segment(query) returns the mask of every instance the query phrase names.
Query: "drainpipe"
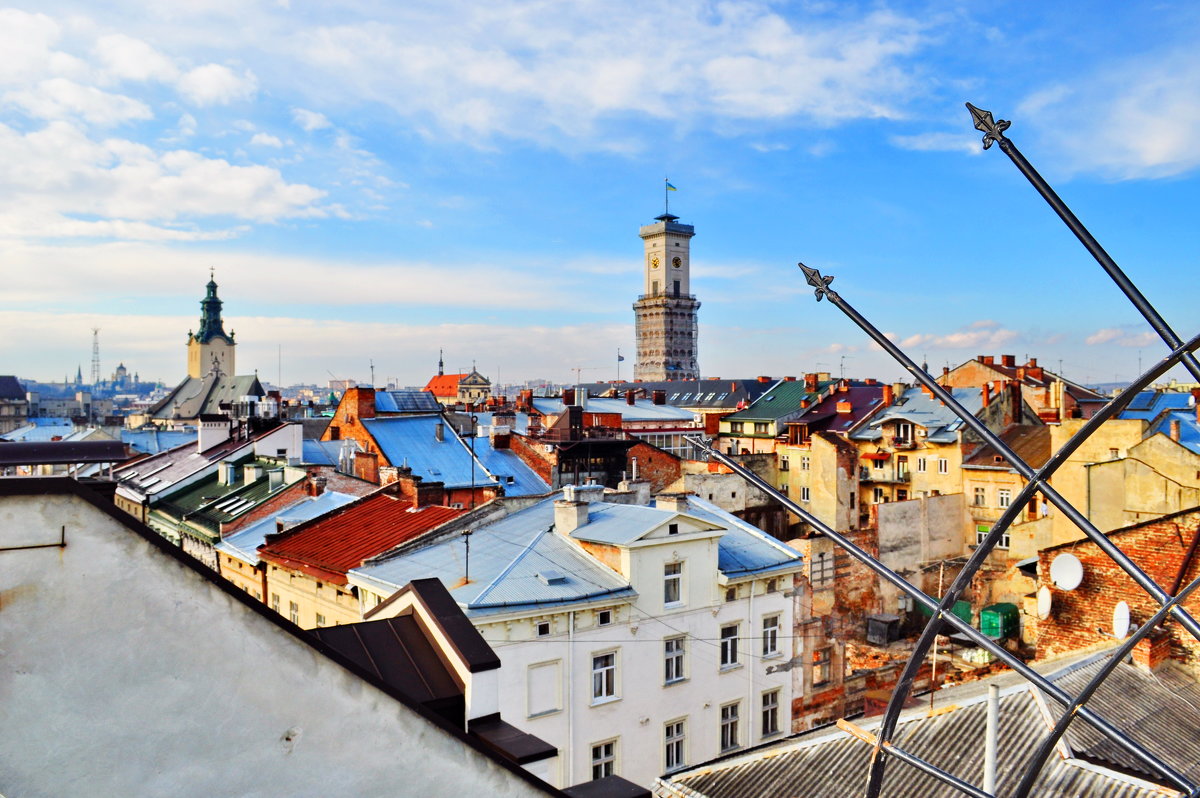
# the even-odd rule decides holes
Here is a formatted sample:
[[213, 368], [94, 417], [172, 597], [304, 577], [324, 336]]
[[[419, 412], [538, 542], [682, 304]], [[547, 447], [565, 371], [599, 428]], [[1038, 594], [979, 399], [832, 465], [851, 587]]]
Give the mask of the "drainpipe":
[[[748, 686], [749, 690], [746, 715], [747, 719], [745, 731], [745, 739], [748, 748], [753, 738], [754, 722], [756, 707], [755, 699], [756, 693], [755, 676], [758, 670], [754, 665], [753, 650], [746, 651], [746, 667], [749, 672]], [[751, 634], [747, 635], [745, 639], [749, 642], [755, 639], [752, 633], [757, 627], [754, 612], [754, 591], [755, 583], [752, 579], [748, 585], [749, 591], [748, 622]]]
[[571, 610], [568, 614], [568, 635], [567, 658], [567, 697], [566, 701], [568, 726], [566, 758], [566, 785], [572, 785], [576, 782], [573, 774], [574, 768], [574, 760], [577, 750], [574, 737], [574, 718], [575, 708], [573, 700], [574, 668], [573, 662], [575, 621], [575, 611]]

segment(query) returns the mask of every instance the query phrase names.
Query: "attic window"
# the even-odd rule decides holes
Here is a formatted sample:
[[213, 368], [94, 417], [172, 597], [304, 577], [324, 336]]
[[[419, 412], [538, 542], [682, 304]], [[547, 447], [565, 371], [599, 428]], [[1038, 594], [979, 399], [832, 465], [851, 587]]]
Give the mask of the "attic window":
[[557, 570], [546, 570], [537, 572], [537, 577], [544, 585], [551, 585], [564, 584], [566, 581], [566, 576]]
[[597, 613], [597, 626], [606, 626], [612, 624], [612, 611], [607, 609], [601, 610]]
[[994, 462], [998, 463], [1002, 463], [1004, 460], [1003, 456], [999, 455], [994, 455], [993, 460], [994, 458]]
[[535, 626], [536, 630], [536, 635], [539, 637], [549, 636], [551, 631], [551, 624], [547, 621], [540, 622], [537, 622]]
[[668, 535], [676, 535], [679, 531], [679, 527], [678, 523], [670, 523], [668, 526]]

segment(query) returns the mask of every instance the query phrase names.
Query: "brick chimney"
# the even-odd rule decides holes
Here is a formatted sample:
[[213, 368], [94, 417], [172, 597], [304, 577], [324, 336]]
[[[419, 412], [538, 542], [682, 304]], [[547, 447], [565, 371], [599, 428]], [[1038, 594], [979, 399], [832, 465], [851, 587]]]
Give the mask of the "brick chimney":
[[994, 360], [993, 356], [987, 355], [978, 356], [979, 361], [988, 366], [994, 365]]
[[1132, 658], [1135, 665], [1144, 671], [1153, 672], [1170, 656], [1170, 636], [1165, 633], [1144, 638], [1135, 645], [1132, 652]]
[[379, 484], [379, 458], [377, 453], [362, 451], [358, 451], [354, 453], [353, 468], [354, 476], [372, 483]]
[[504, 425], [493, 425], [490, 430], [490, 442], [493, 449], [498, 450], [507, 449], [511, 448], [511, 427]]
[[375, 402], [375, 388], [367, 386], [358, 386], [347, 389], [343, 397], [342, 404], [347, 414], [359, 419], [370, 419], [376, 416]]
[[1169, 428], [1171, 440], [1177, 442], [1180, 440], [1180, 431], [1181, 425], [1179, 419], [1171, 419]]
[[985, 408], [989, 406], [991, 397], [991, 387], [990, 383], [986, 383], [982, 386], [981, 395], [982, 408], [983, 406]]
[[310, 475], [305, 487], [305, 494], [311, 497], [316, 497], [322, 495], [326, 488], [326, 478], [322, 476]]
[[666, 401], [666, 393], [662, 390], [654, 390], [652, 393], [652, 403], [655, 405], [665, 405]]
[[1015, 366], [1015, 355], [1006, 354], [1001, 356], [1001, 365], [1011, 368]]
[[626, 390], [625, 393], [625, 400], [627, 404], [631, 406], [635, 405], [635, 390]]
[[895, 395], [893, 386], [890, 384], [884, 384], [882, 387], [882, 402], [884, 407], [890, 406], [894, 403]]
[[444, 490], [445, 486], [443, 482], [425, 482], [416, 477], [412, 482], [412, 508], [419, 508], [429, 506], [437, 506], [443, 503]]
[[805, 386], [805, 390], [809, 392], [816, 392], [818, 385], [818, 375], [815, 373], [806, 373], [804, 377]]
[[576, 393], [574, 388], [564, 388], [562, 392], [561, 401], [564, 406], [568, 406], [576, 404]]
[[555, 531], [559, 534], [568, 535], [576, 529], [587, 524], [589, 503], [584, 501], [555, 500], [554, 505], [554, 517]]

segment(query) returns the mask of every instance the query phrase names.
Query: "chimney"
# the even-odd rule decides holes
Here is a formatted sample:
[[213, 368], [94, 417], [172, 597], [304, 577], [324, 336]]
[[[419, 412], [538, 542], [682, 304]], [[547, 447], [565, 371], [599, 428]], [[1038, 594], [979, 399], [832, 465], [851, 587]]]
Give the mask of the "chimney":
[[950, 368], [947, 366], [943, 366], [942, 373], [943, 378], [948, 378], [950, 372]]
[[326, 478], [322, 476], [310, 475], [306, 487], [306, 495], [313, 497], [321, 496], [324, 493], [326, 485]]
[[237, 468], [235, 463], [225, 461], [221, 461], [218, 467], [218, 483], [227, 486], [237, 484]]
[[1132, 658], [1134, 665], [1146, 672], [1153, 672], [1158, 669], [1160, 665], [1170, 657], [1170, 645], [1171, 637], [1167, 634], [1157, 634], [1142, 639], [1133, 647]]
[[1016, 372], [1018, 382], [1019, 381], [1024, 381], [1026, 376], [1026, 371], [1025, 367], [1017, 367]]
[[563, 388], [561, 396], [561, 401], [564, 406], [568, 406], [576, 404], [575, 388]]
[[806, 373], [804, 378], [805, 382], [805, 390], [809, 392], [814, 392], [817, 390], [818, 380], [818, 375], [815, 373]]
[[1200, 388], [1196, 388], [1191, 390], [1194, 406], [1195, 404], [1197, 422], [1200, 422]]
[[434, 426], [435, 440], [438, 442], [444, 442], [445, 438], [445, 426], [443, 422], [439, 421]]
[[494, 450], [502, 450], [511, 448], [511, 427], [504, 425], [492, 425], [490, 432], [490, 442]]
[[1180, 429], [1181, 425], [1179, 419], [1172, 419], [1170, 422], [1170, 439], [1177, 442], [1180, 440]]
[[989, 406], [991, 397], [991, 387], [990, 383], [985, 383], [982, 387], [981, 395], [982, 407], [986, 408]]
[[794, 376], [786, 376], [782, 379], [786, 382], [792, 382], [796, 381], [796, 377]]
[[887, 407], [893, 404], [895, 396], [893, 386], [890, 384], [884, 384], [882, 387], [882, 398], [883, 406]]
[[1006, 354], [1001, 356], [1001, 364], [1005, 367], [1011, 368], [1015, 366], [1015, 355]]
[[357, 386], [347, 390], [343, 398], [343, 404], [348, 412], [358, 419], [367, 419], [374, 418], [376, 414], [375, 405], [375, 388], [366, 386]]
[[532, 407], [532, 399], [533, 393], [532, 389], [523, 389], [519, 392], [517, 404], [517, 409], [527, 411]]
[[1028, 359], [1027, 367], [1031, 369], [1038, 367], [1037, 359], [1033, 357]]
[[665, 405], [666, 401], [665, 390], [654, 390], [652, 393], [652, 403], [655, 405]]
[[844, 400], [837, 402], [836, 409], [838, 414], [848, 414], [852, 412], [852, 403], [848, 400]]
[[987, 355], [980, 355], [979, 360], [985, 365], [994, 365], [994, 360], [993, 356]]
[[574, 501], [563, 499], [554, 501], [554, 522], [556, 532], [563, 535], [568, 535], [575, 530], [587, 524], [588, 518], [588, 502]]
[[197, 442], [197, 452], [204, 452], [224, 442], [230, 438], [230, 429], [231, 423], [229, 417], [222, 415], [200, 415]]
[[800, 400], [800, 409], [807, 409], [809, 406], [809, 400], [806, 398]]
[[358, 451], [354, 453], [353, 468], [353, 474], [360, 479], [379, 485], [379, 459], [377, 454], [373, 452]]
[[625, 398], [627, 405], [631, 406], [635, 405], [635, 391], [631, 390], [627, 390], [625, 393]]
[[768, 376], [763, 376], [761, 375], [757, 377], [757, 382], [762, 383], [769, 383], [772, 379]]
[[243, 479], [246, 484], [256, 481], [265, 473], [265, 468], [257, 463], [250, 463], [243, 466]]
[[845, 379], [840, 379], [838, 385], [838, 392], [848, 392], [849, 388], [849, 381]]
[[657, 509], [680, 513], [689, 511], [688, 498], [688, 493], [663, 493], [655, 497], [655, 505]]
[[413, 480], [412, 508], [417, 509], [429, 506], [438, 506], [442, 504], [445, 486], [444, 482], [426, 482], [418, 480]]

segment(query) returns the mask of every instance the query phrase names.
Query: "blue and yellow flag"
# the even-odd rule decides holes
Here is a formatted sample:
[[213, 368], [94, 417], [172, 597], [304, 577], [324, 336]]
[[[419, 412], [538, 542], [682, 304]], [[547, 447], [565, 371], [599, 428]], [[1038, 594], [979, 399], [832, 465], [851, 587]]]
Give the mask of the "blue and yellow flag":
[[666, 190], [673, 191], [677, 191], [677, 187], [673, 186], [668, 180], [665, 185], [666, 185]]

